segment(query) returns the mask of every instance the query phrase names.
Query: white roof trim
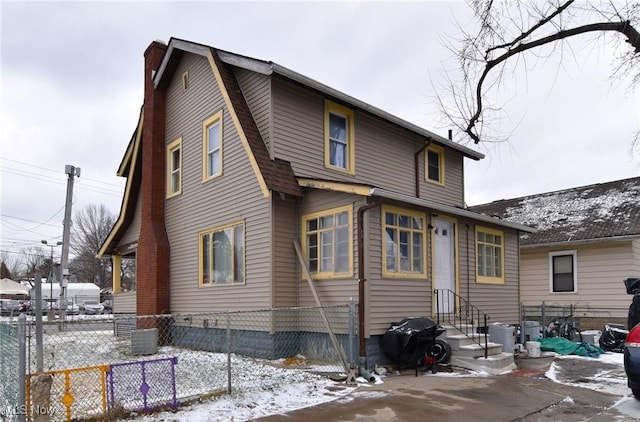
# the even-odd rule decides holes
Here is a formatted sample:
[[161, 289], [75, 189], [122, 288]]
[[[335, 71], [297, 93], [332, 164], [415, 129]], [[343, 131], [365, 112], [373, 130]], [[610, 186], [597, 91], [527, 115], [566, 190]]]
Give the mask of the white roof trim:
[[172, 55], [174, 50], [181, 50], [206, 57], [209, 49], [207, 46], [182, 40], [172, 38], [169, 43], [166, 51], [157, 72], [153, 76], [154, 87], [156, 89], [166, 69], [169, 60]]

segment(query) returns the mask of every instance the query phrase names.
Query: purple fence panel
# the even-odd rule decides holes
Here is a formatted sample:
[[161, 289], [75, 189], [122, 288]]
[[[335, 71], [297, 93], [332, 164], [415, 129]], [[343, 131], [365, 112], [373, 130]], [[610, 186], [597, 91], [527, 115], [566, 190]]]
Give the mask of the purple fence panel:
[[175, 366], [178, 362], [176, 357], [111, 364], [106, 378], [108, 407], [112, 409], [119, 407], [133, 411], [147, 411], [164, 406], [178, 407], [178, 403], [176, 395]]

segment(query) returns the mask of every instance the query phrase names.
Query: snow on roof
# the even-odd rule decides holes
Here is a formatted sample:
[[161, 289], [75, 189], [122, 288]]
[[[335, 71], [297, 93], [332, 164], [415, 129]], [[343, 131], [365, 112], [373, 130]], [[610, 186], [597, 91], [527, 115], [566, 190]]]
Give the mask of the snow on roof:
[[516, 223], [527, 225], [537, 229], [537, 233], [521, 235], [521, 245], [533, 245], [572, 241], [578, 241], [640, 235], [640, 178], [626, 179], [511, 199], [496, 201], [486, 204], [469, 207], [474, 211], [497, 217]]

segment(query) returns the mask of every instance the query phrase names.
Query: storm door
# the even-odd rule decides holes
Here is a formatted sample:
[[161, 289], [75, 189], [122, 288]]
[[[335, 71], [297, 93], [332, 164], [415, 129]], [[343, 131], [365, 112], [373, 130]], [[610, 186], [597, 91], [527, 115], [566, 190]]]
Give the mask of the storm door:
[[433, 265], [434, 283], [434, 289], [438, 289], [438, 311], [441, 313], [455, 313], [455, 296], [448, 291], [456, 293], [455, 272], [455, 226], [454, 222], [444, 219], [434, 218], [434, 238], [433, 253], [434, 261]]

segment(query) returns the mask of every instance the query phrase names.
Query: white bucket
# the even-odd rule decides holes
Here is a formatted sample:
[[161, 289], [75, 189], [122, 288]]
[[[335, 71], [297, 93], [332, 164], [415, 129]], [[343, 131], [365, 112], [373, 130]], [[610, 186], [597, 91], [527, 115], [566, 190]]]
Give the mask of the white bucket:
[[541, 353], [540, 344], [540, 342], [534, 341], [527, 341], [525, 345], [527, 352], [527, 353], [529, 357], [540, 357]]

